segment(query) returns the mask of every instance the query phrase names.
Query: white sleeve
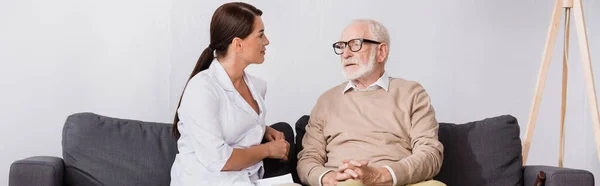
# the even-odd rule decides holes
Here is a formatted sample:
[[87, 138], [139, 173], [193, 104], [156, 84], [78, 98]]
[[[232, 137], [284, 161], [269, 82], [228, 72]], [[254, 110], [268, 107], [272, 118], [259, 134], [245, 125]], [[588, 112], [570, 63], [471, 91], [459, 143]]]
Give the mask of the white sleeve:
[[224, 140], [222, 128], [222, 123], [219, 118], [220, 113], [219, 94], [215, 86], [206, 79], [201, 77], [197, 78], [193, 78], [188, 84], [184, 92], [178, 113], [179, 118], [182, 123], [180, 130], [182, 137], [189, 137], [188, 141], [196, 156], [199, 162], [206, 166], [212, 172], [220, 172], [231, 155], [234, 150]]
[[323, 173], [319, 176], [319, 186], [322, 186], [322, 180], [324, 176], [328, 173], [333, 171], [334, 170], [329, 170]]
[[397, 179], [395, 173], [392, 168], [386, 165], [384, 167], [389, 171], [392, 177], [393, 183], [392, 185], [395, 186], [397, 183]]

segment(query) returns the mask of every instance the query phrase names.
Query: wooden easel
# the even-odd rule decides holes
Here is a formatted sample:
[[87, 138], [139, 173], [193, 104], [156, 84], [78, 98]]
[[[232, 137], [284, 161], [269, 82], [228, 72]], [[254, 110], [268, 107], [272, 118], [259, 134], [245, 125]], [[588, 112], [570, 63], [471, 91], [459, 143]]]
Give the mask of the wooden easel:
[[523, 142], [523, 164], [526, 164], [540, 104], [547, 75], [558, 30], [560, 23], [561, 13], [561, 9], [565, 10], [564, 42], [563, 51], [562, 91], [560, 125], [560, 136], [559, 157], [558, 166], [563, 167], [564, 143], [564, 125], [566, 109], [567, 68], [568, 50], [569, 45], [570, 19], [571, 12], [573, 10], [582, 63], [586, 89], [592, 122], [592, 126], [595, 138], [599, 161], [600, 159], [600, 123], [597, 100], [588, 43], [584, 18], [583, 13], [582, 0], [556, 0], [553, 11], [550, 25], [544, 50], [542, 64], [538, 75], [533, 104], [529, 116], [525, 133], [525, 139]]

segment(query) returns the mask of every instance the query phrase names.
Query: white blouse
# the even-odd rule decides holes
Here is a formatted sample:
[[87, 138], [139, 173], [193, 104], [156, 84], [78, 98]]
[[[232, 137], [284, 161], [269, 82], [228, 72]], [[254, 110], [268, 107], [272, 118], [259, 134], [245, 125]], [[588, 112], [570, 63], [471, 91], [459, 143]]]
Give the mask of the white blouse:
[[171, 172], [171, 186], [199, 186], [203, 185], [220, 186], [254, 185], [253, 182], [262, 178], [264, 173], [263, 162], [259, 162], [241, 171], [232, 171], [220, 172], [231, 155], [234, 148], [247, 148], [261, 143], [265, 132], [265, 111], [264, 98], [266, 91], [266, 82], [245, 73], [243, 77], [249, 88], [254, 100], [258, 103], [260, 114], [256, 113], [252, 107], [244, 100], [234, 87], [227, 73], [220, 63], [215, 59], [208, 69], [197, 74], [189, 81], [183, 95], [179, 109], [177, 110], [180, 120], [177, 125], [181, 135], [177, 142], [179, 152], [176, 156]]

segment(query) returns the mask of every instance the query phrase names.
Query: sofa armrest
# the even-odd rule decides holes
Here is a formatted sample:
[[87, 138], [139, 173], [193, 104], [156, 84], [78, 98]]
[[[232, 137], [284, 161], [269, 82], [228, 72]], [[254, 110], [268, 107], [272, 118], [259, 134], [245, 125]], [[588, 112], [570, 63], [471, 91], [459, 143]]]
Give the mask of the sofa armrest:
[[537, 176], [540, 171], [544, 172], [546, 177], [545, 186], [575, 186], [573, 185], [582, 186], [594, 186], [594, 177], [592, 173], [588, 171], [584, 170], [575, 169], [563, 168], [548, 166], [524, 166], [524, 186], [533, 186], [536, 180]]
[[40, 186], [62, 186], [63, 184], [64, 164], [63, 159], [58, 157], [40, 156], [36, 156], [13, 162], [10, 168], [9, 179], [9, 186], [33, 186], [31, 185]]

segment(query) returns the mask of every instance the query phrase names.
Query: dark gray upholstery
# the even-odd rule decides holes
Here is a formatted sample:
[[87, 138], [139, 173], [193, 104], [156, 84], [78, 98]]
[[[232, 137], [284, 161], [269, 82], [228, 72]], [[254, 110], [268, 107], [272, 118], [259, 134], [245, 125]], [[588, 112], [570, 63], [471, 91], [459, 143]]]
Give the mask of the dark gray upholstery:
[[65, 180], [68, 185], [126, 185], [130, 186], [169, 185], [170, 181], [170, 170], [176, 154], [176, 141], [171, 134], [172, 125], [161, 123], [146, 122], [105, 117], [90, 113], [81, 113], [69, 116], [63, 130], [63, 155], [65, 166]]
[[9, 179], [9, 186], [61, 186], [63, 182], [64, 165], [62, 159], [57, 157], [40, 156], [36, 156], [17, 161], [12, 164], [10, 168]]
[[439, 132], [439, 140], [444, 144], [444, 160], [440, 172], [434, 179], [439, 180], [449, 185], [476, 185], [480, 186], [491, 185], [503, 186], [512, 185], [522, 185], [523, 181], [522, 162], [522, 151], [519, 128], [516, 118], [506, 115], [458, 125], [449, 123], [440, 123]]
[[525, 166], [524, 169], [525, 185], [534, 185], [536, 179], [539, 172], [542, 171], [546, 174], [546, 179], [545, 186], [564, 186], [568, 185], [577, 186], [590, 186], [594, 185], [594, 178], [593, 174], [588, 171], [574, 169], [553, 167], [549, 166]]
[[[504, 115], [462, 124], [440, 123], [439, 134], [439, 139], [444, 146], [444, 158], [441, 170], [434, 178], [443, 182], [449, 186], [533, 186], [537, 173], [541, 170], [546, 171], [547, 176], [552, 175], [556, 176], [547, 179], [546, 186], [594, 186], [594, 177], [589, 171], [543, 166], [522, 166], [520, 131], [516, 118], [509, 115]], [[300, 118], [296, 124], [296, 148], [298, 152], [302, 150], [302, 139], [305, 133], [305, 129], [310, 117], [306, 115]]]

